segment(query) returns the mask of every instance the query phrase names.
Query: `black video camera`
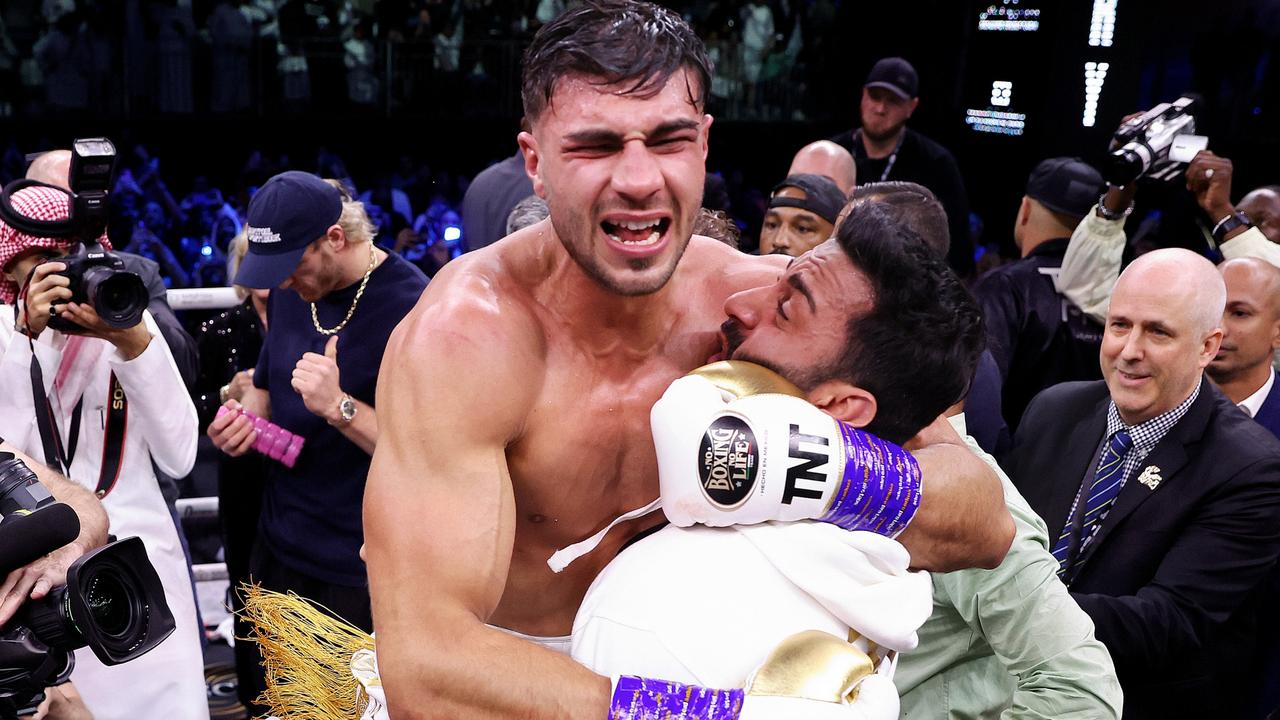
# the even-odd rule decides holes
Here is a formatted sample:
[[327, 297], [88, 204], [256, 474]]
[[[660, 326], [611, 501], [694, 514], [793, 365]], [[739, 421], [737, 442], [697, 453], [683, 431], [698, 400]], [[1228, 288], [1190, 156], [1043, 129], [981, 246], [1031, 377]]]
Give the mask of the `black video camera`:
[[[33, 712], [42, 700], [45, 688], [67, 681], [74, 667], [73, 650], [88, 646], [103, 664], [114, 665], [132, 660], [154, 648], [174, 631], [175, 623], [164, 596], [164, 590], [139, 538], [133, 537], [108, 544], [81, 557], [68, 570], [66, 584], [53, 589], [45, 598], [24, 603], [8, 623], [0, 628], [0, 718], [13, 718]], [[0, 453], [0, 507], [5, 517], [0, 523], [0, 577], [72, 541], [79, 534], [78, 516], [67, 506], [56, 502], [23, 461], [8, 453]]]
[[[116, 328], [129, 328], [138, 324], [149, 302], [148, 290], [138, 275], [125, 269], [122, 259], [102, 246], [99, 240], [105, 230], [108, 219], [108, 198], [115, 168], [116, 154], [113, 144], [105, 137], [74, 140], [69, 180], [70, 192], [70, 216], [66, 220], [46, 221], [23, 216], [11, 206], [11, 195], [24, 188], [36, 186], [53, 187], [33, 180], [19, 180], [9, 184], [0, 194], [0, 217], [9, 225], [29, 235], [73, 240], [80, 244], [72, 254], [58, 260], [67, 267], [60, 274], [69, 279], [73, 302], [91, 305], [106, 324]], [[75, 332], [81, 329], [77, 324], [59, 316], [52, 316], [48, 327], [65, 332]]]
[[1170, 156], [1170, 150], [1177, 136], [1195, 134], [1195, 120], [1193, 113], [1197, 99], [1184, 95], [1171, 103], [1163, 103], [1122, 125], [1113, 136], [1115, 149], [1110, 155], [1104, 167], [1104, 177], [1110, 185], [1125, 186], [1144, 176], [1160, 181], [1173, 180], [1179, 175], [1184, 163]]

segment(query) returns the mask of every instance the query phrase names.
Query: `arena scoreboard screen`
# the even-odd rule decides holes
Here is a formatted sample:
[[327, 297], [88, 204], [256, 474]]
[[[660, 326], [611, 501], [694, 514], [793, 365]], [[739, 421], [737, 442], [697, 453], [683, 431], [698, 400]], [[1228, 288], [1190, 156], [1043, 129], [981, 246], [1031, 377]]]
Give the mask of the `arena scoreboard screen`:
[[1108, 75], [1113, 72], [1118, 0], [1094, 0], [1089, 4], [1062, 3], [1039, 0], [991, 0], [974, 5], [970, 21], [974, 23], [964, 82], [965, 125], [973, 132], [990, 137], [1020, 137], [1027, 133], [1060, 131], [1067, 111], [1076, 128], [1092, 128], [1098, 120], [1098, 110], [1106, 92]]

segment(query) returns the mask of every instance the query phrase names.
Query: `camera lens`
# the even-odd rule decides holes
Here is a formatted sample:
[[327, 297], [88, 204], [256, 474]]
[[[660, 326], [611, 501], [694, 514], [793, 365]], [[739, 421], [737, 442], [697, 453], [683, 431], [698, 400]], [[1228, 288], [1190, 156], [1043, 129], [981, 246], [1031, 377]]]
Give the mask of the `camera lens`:
[[88, 269], [84, 275], [84, 289], [86, 295], [98, 314], [106, 324], [118, 328], [129, 328], [139, 323], [149, 300], [147, 291], [139, 276], [133, 273], [100, 266]]
[[1149, 166], [1149, 154], [1145, 152], [1145, 147], [1137, 143], [1130, 143], [1111, 154], [1104, 168], [1104, 176], [1106, 181], [1112, 185], [1121, 186], [1130, 184], [1145, 172]]
[[134, 620], [142, 609], [134, 592], [112, 568], [105, 568], [90, 579], [86, 597], [93, 621], [103, 635], [117, 639], [126, 637], [134, 624]]

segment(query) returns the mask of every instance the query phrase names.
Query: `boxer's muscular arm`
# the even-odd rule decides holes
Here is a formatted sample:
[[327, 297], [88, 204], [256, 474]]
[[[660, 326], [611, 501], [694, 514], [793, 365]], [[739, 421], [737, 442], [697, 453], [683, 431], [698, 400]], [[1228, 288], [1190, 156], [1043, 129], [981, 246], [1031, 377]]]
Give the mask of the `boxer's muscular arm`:
[[911, 523], [896, 539], [910, 552], [912, 567], [938, 572], [977, 567], [990, 569], [998, 566], [1003, 560], [1014, 538], [1016, 527], [1006, 505], [1000, 478], [990, 467], [968, 449], [946, 419], [942, 416], [906, 445], [920, 465], [922, 476], [922, 499], [920, 507]]
[[[512, 553], [515, 507], [504, 449], [520, 432], [541, 380], [539, 339], [510, 317], [521, 314], [496, 297], [482, 302], [452, 288], [449, 302], [441, 300], [445, 284], [437, 280], [414, 312], [398, 328], [387, 348], [378, 385], [377, 408], [384, 417], [398, 420], [383, 423], [365, 494], [364, 527], [380, 669], [392, 718], [603, 718], [609, 710], [610, 681], [558, 654], [484, 626], [502, 596]], [[424, 382], [423, 368], [431, 368], [431, 376], [445, 382]]]

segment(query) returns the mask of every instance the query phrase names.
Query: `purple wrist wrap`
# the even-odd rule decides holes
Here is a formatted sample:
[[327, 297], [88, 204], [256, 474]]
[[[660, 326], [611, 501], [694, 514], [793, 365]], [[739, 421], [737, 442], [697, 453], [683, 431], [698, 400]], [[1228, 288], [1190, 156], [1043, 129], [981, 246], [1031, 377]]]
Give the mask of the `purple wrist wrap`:
[[629, 676], [620, 676], [611, 699], [609, 720], [737, 720], [740, 714], [745, 693], [742, 689], [716, 690], [672, 682]]
[[921, 472], [915, 459], [901, 447], [843, 423], [839, 423], [846, 457], [843, 478], [827, 513], [820, 520], [834, 524], [847, 530], [864, 530], [892, 538], [906, 528], [918, 509], [921, 501]]

